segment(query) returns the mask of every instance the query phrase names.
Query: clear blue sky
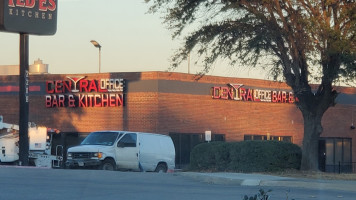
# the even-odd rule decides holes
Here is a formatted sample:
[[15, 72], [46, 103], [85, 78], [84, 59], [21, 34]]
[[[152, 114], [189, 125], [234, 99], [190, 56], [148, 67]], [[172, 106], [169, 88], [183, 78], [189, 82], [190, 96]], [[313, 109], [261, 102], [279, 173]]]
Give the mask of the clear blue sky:
[[[102, 45], [102, 72], [159, 71], [164, 71], [168, 69], [170, 65], [170, 58], [182, 42], [177, 40], [172, 40], [170, 31], [166, 29], [159, 15], [147, 14], [149, 6], [141, 0], [58, 0], [58, 20], [57, 33], [53, 36], [30, 36], [30, 64], [39, 58], [49, 65], [49, 72], [54, 74], [89, 73], [94, 73], [98, 72], [98, 49], [91, 44], [89, 40], [96, 40]], [[19, 35], [17, 34], [0, 32], [0, 65], [17, 65], [19, 62]], [[217, 63], [209, 74], [213, 75], [241, 77], [264, 77], [254, 71], [242, 71], [235, 68], [228, 67], [222, 63]], [[182, 65], [174, 71], [181, 72], [187, 72], [187, 63], [182, 63]], [[200, 71], [200, 67], [191, 62], [191, 72], [194, 73]]]

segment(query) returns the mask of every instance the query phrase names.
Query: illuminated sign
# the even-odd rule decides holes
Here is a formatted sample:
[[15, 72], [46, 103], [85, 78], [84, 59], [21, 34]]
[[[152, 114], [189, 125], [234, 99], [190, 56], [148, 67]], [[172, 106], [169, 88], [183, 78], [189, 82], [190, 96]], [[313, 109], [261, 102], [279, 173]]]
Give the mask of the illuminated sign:
[[66, 80], [46, 81], [46, 90], [45, 103], [47, 108], [62, 107], [116, 107], [123, 106], [124, 102], [123, 92], [124, 90], [124, 79], [110, 79], [90, 80], [86, 80], [84, 75], [83, 77], [66, 77], [70, 80]]
[[221, 87], [212, 87], [211, 93], [213, 99], [223, 99], [227, 100], [246, 101], [261, 102], [284, 103], [294, 103], [295, 99], [293, 93], [288, 91], [279, 91], [263, 89], [255, 89], [245, 88], [243, 84], [228, 84], [227, 86]]
[[56, 33], [57, 25], [57, 16], [58, 0], [0, 0], [0, 31], [10, 32], [31, 34], [40, 35], [53, 35]]

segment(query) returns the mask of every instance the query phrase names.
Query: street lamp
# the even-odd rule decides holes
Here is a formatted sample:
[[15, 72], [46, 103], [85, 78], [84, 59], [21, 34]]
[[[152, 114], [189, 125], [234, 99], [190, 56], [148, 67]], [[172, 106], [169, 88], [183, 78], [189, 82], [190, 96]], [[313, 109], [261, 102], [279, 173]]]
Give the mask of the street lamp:
[[89, 41], [97, 48], [99, 48], [99, 73], [101, 73], [101, 46], [97, 41], [93, 40]]

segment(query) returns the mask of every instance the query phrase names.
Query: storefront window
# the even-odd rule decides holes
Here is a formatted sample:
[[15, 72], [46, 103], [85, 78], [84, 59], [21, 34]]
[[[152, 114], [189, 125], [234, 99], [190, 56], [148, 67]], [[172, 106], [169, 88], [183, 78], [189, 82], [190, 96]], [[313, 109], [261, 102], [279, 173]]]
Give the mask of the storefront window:
[[325, 143], [326, 153], [325, 151], [326, 155], [326, 165], [333, 165], [334, 163], [334, 155], [333, 157], [334, 151], [334, 141], [332, 140], [326, 140]]
[[336, 139], [335, 142], [335, 163], [343, 162], [342, 156], [343, 158], [342, 150], [343, 144], [342, 139]]
[[263, 136], [259, 135], [254, 135], [253, 138], [253, 140], [263, 140]]
[[346, 161], [350, 161], [352, 160], [351, 155], [351, 140], [344, 140], [343, 143], [344, 152], [343, 156], [343, 160]]
[[282, 141], [287, 142], [293, 143], [292, 142], [292, 137], [290, 136], [284, 136], [286, 137], [282, 137]]
[[244, 135], [244, 139], [245, 141], [252, 140], [253, 140], [253, 136], [251, 135]]
[[244, 135], [244, 139], [245, 141], [252, 140], [271, 140], [278, 141], [291, 142], [292, 144], [292, 136], [277, 136], [261, 135]]
[[319, 165], [324, 165], [319, 168], [327, 172], [333, 172], [337, 173], [342, 172], [352, 172], [351, 153], [351, 147], [352, 145], [351, 138], [321, 138], [321, 139], [319, 143]]

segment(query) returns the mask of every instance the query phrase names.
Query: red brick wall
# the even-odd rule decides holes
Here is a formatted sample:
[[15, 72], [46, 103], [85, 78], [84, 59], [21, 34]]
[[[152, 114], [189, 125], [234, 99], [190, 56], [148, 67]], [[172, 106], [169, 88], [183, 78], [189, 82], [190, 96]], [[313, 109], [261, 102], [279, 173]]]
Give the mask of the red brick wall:
[[242, 102], [214, 99], [209, 96], [170, 94], [160, 94], [159, 99], [159, 131], [163, 133], [173, 132], [188, 133], [204, 133], [207, 129], [213, 133], [226, 134], [227, 141], [242, 141], [245, 134], [265, 135], [269, 134], [277, 136], [292, 136], [295, 143], [301, 144], [303, 129], [303, 122], [300, 113], [294, 105], [276, 104], [270, 103]]
[[19, 101], [18, 96], [12, 95], [7, 96], [1, 95], [0, 98], [0, 115], [3, 115], [5, 124], [6, 123], [19, 124], [18, 122], [19, 108]]

